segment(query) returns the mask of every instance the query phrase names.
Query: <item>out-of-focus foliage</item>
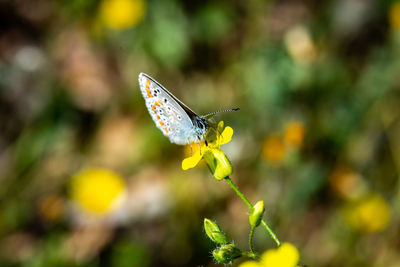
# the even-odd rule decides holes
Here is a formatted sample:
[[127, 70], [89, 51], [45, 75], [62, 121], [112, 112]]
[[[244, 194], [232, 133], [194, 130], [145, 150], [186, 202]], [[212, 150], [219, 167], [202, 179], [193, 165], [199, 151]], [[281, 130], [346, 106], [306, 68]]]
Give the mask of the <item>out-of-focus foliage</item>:
[[[265, 218], [282, 241], [290, 242], [299, 250], [300, 263], [315, 266], [399, 266], [400, 189], [399, 184], [400, 160], [400, 2], [394, 0], [282, 1], [240, 1], [54, 0], [17, 0], [0, 2], [0, 266], [216, 266], [210, 255], [213, 245], [204, 234], [203, 217], [215, 219], [237, 246], [246, 245], [249, 229], [247, 208], [225, 184], [210, 177], [203, 160], [197, 169], [181, 170], [181, 161], [190, 155], [190, 149], [171, 144], [154, 125], [148, 114], [138, 87], [137, 77], [140, 72], [148, 73], [201, 115], [220, 109], [240, 107], [241, 111], [217, 115], [216, 121], [223, 119], [235, 132], [232, 141], [222, 148], [232, 162], [234, 171], [231, 177], [252, 202], [264, 200]], [[78, 188], [90, 201], [76, 199], [71, 192], [77, 173], [100, 168], [115, 178], [108, 179], [101, 175]], [[258, 251], [266, 251], [275, 245], [265, 233], [255, 235], [254, 245]], [[101, 215], [90, 212], [90, 206], [105, 212]], [[99, 194], [109, 186], [110, 191]]]

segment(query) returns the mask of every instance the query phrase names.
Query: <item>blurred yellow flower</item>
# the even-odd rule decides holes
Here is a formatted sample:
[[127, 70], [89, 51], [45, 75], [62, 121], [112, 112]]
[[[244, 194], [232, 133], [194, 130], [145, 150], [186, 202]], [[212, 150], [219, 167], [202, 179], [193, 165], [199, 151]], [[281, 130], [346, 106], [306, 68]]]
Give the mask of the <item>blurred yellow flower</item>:
[[217, 129], [210, 128], [206, 134], [207, 146], [202, 142], [200, 150], [196, 151], [191, 157], [185, 158], [182, 162], [182, 169], [185, 170], [195, 167], [199, 163], [202, 158], [205, 158], [208, 166], [210, 170], [213, 174], [216, 179], [220, 180], [228, 176], [232, 173], [232, 168], [231, 164], [229, 160], [219, 147], [231, 141], [233, 133], [233, 129], [228, 126], [223, 129], [224, 122], [222, 121], [218, 123]]
[[262, 254], [261, 258], [261, 262], [262, 266], [269, 267], [292, 267], [296, 266], [299, 260], [299, 253], [296, 247], [293, 245], [289, 243], [283, 243], [279, 248], [275, 249], [271, 249]]
[[126, 191], [126, 187], [122, 178], [113, 172], [106, 169], [88, 169], [77, 174], [71, 178], [70, 196], [80, 207], [91, 214], [100, 215], [106, 215], [111, 213], [117, 209], [121, 204]]
[[305, 128], [303, 123], [298, 121], [293, 121], [288, 124], [286, 128], [284, 136], [285, 144], [286, 144], [293, 147], [299, 147], [302, 145], [305, 133]]
[[347, 166], [343, 165], [338, 165], [333, 171], [329, 178], [329, 181], [332, 188], [338, 195], [345, 198], [354, 199], [363, 195], [364, 195], [367, 189], [362, 179], [361, 175], [353, 170]]
[[346, 210], [346, 217], [349, 224], [353, 228], [367, 233], [371, 233], [380, 231], [384, 229], [388, 225], [391, 216], [390, 209], [388, 204], [381, 196], [373, 194], [363, 198]]
[[398, 1], [393, 4], [392, 5], [389, 11], [389, 19], [390, 25], [393, 30], [398, 30], [400, 27], [400, 1]]
[[145, 0], [103, 0], [101, 3], [99, 12], [100, 18], [106, 27], [117, 30], [123, 30], [137, 25], [143, 18], [145, 13], [146, 5]]
[[285, 154], [285, 148], [284, 143], [281, 137], [279, 136], [270, 136], [265, 139], [262, 149], [262, 154], [265, 159], [274, 163], [279, 163], [283, 158]]
[[296, 247], [289, 243], [283, 243], [280, 247], [276, 249], [272, 249], [268, 250], [262, 254], [260, 262], [248, 261], [243, 263], [238, 267], [295, 267], [299, 260], [300, 255]]

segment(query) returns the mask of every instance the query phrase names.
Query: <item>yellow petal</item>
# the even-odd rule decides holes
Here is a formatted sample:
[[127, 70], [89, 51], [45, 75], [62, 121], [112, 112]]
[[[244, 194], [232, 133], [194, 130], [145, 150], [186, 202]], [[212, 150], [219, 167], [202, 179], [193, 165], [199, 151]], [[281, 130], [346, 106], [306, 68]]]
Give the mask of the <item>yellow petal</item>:
[[205, 136], [205, 140], [206, 139], [208, 144], [207, 147], [208, 148], [219, 147], [219, 142], [218, 144], [219, 138], [219, 133], [214, 128], [210, 127]]
[[220, 121], [217, 126], [217, 130], [219, 134], [220, 133], [223, 131], [224, 122], [222, 121]]
[[219, 145], [222, 145], [227, 143], [231, 141], [233, 134], [233, 129], [231, 127], [227, 126], [222, 133], [220, 138]]
[[182, 161], [182, 169], [185, 170], [192, 168], [194, 168], [199, 162], [202, 158], [202, 154], [201, 156], [200, 151], [197, 151], [193, 156], [186, 158]]

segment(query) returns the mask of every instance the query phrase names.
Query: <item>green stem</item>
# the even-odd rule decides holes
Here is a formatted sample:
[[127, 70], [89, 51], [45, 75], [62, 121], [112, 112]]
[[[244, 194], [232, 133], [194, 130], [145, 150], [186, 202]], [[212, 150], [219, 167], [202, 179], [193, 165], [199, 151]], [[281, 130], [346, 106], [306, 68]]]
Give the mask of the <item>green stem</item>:
[[[230, 186], [235, 192], [249, 208], [251, 212], [252, 210], [253, 212], [254, 207], [239, 189], [233, 182], [229, 177], [225, 177], [225, 179]], [[280, 247], [281, 243], [274, 232], [272, 230], [264, 220], [261, 220], [262, 224], [276, 244]]]
[[271, 237], [276, 243], [278, 247], [282, 244], [281, 243], [274, 232], [272, 230], [264, 220], [261, 221], [261, 222], [264, 227], [270, 235]]
[[251, 227], [250, 233], [249, 236], [249, 249], [251, 253], [255, 253], [253, 248], [253, 244], [252, 244], [254, 233], [255, 227]]
[[242, 252], [242, 256], [244, 256], [255, 260], [259, 260], [259, 255], [257, 253], [249, 252]]

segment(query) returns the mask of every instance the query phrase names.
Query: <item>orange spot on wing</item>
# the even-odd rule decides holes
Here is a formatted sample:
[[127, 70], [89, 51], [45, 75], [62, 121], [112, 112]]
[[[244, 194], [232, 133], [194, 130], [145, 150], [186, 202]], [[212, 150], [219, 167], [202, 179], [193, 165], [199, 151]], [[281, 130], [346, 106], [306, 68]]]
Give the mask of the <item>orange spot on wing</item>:
[[157, 115], [156, 117], [158, 121], [160, 119], [161, 118]]
[[161, 120], [160, 122], [160, 125], [163, 126], [164, 126], [164, 124]]
[[164, 128], [166, 134], [168, 134], [168, 132], [167, 128]]
[[147, 95], [149, 98], [152, 97], [153, 97], [151, 93], [149, 88], [150, 82], [149, 80], [146, 80], [146, 85], [145, 83]]

